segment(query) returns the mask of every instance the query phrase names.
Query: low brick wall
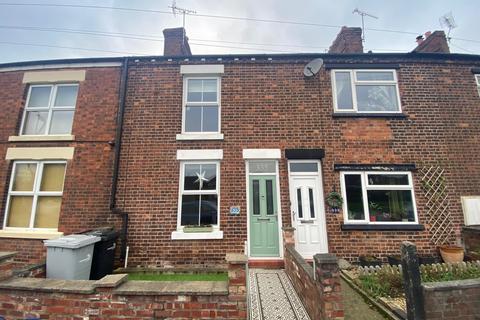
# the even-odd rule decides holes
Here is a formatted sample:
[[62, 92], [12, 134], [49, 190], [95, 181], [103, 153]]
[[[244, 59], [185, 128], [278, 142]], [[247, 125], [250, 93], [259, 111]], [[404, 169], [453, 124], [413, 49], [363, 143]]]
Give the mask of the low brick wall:
[[245, 269], [247, 260], [245, 256], [239, 255], [227, 255], [229, 281], [208, 282], [204, 281], [192, 282], [127, 281], [127, 275], [123, 274], [109, 275], [97, 281], [83, 280], [64, 280], [10, 277], [0, 283], [0, 318], [11, 319], [27, 318], [70, 319], [84, 318], [93, 319], [225, 319], [246, 319], [247, 315], [246, 304], [246, 276]]
[[296, 291], [300, 297], [311, 319], [325, 320], [336, 319], [344, 319], [344, 313], [341, 291], [340, 272], [337, 260], [335, 256], [330, 254], [318, 254], [314, 256], [315, 269], [303, 259], [295, 249], [293, 245], [286, 245], [284, 257], [285, 261], [285, 271], [291, 280]]
[[448, 281], [444, 282], [426, 283], [422, 284], [424, 300], [425, 320], [435, 320], [439, 319], [448, 320], [473, 320], [480, 319], [480, 279], [468, 279], [470, 280]]

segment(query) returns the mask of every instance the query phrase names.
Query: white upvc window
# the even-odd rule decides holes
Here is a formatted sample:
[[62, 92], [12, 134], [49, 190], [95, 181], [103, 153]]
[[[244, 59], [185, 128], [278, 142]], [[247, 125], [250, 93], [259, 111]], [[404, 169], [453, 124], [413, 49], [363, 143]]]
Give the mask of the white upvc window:
[[418, 223], [412, 177], [410, 172], [359, 171], [359, 172], [349, 171], [340, 173], [342, 190], [344, 219], [344, 223], [383, 224], [395, 223], [414, 224]]
[[47, 231], [56, 231], [58, 227], [59, 217], [62, 200], [66, 163], [65, 161], [14, 161], [8, 195], [3, 229], [9, 229], [23, 231], [31, 231], [39, 229]]
[[475, 76], [477, 87], [477, 89], [480, 97], [480, 74], [476, 74]]
[[401, 108], [398, 85], [396, 70], [346, 70], [340, 69], [331, 71], [334, 111], [338, 113], [401, 113]]
[[182, 134], [205, 134], [220, 133], [221, 121], [221, 104], [220, 99], [221, 78], [214, 76], [185, 76], [184, 81], [182, 124]]
[[78, 91], [78, 84], [55, 84], [53, 85], [30, 85], [28, 93], [27, 100], [22, 121], [21, 130], [20, 135], [63, 135], [71, 133]]
[[219, 205], [220, 163], [217, 161], [182, 161], [180, 164], [180, 179], [177, 230], [181, 231], [186, 227], [211, 226], [218, 230], [219, 220]]

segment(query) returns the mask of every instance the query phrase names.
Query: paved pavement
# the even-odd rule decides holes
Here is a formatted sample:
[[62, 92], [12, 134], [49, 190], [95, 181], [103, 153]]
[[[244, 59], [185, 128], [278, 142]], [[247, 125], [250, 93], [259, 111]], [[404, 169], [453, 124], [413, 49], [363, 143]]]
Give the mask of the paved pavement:
[[383, 320], [387, 319], [366, 302], [360, 294], [359, 294], [353, 289], [342, 279], [342, 293], [344, 301], [345, 316], [345, 320]]
[[296, 319], [306, 320], [310, 319], [304, 307], [286, 274], [283, 270], [259, 269], [249, 269], [249, 307], [251, 320], [298, 320]]

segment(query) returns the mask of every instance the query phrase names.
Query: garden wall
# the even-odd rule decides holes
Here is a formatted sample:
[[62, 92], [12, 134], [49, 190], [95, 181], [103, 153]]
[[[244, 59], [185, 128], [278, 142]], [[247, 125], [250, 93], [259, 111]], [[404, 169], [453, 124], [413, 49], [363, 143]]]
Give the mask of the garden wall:
[[422, 284], [424, 299], [425, 320], [431, 320], [441, 319], [446, 320], [455, 320], [480, 319], [480, 279], [465, 280], [429, 283]]
[[344, 315], [340, 279], [340, 272], [337, 259], [334, 255], [328, 254], [318, 254], [314, 256], [315, 270], [303, 259], [295, 249], [293, 245], [287, 245], [284, 256], [285, 262], [285, 271], [291, 280], [296, 291], [300, 297], [311, 319], [327, 320], [328, 319], [343, 319]]
[[[18, 278], [12, 277], [0, 283], [0, 318], [10, 319], [25, 318], [71, 319], [75, 318], [100, 319], [219, 319], [246, 319], [246, 277], [245, 273], [246, 257], [242, 255], [227, 255], [229, 281], [168, 282], [154, 281], [127, 281], [127, 275], [123, 274], [109, 275], [97, 281], [83, 280], [64, 280], [29, 278]], [[3, 270], [2, 266], [11, 266], [11, 256], [0, 262], [1, 276], [10, 276], [12, 271]]]

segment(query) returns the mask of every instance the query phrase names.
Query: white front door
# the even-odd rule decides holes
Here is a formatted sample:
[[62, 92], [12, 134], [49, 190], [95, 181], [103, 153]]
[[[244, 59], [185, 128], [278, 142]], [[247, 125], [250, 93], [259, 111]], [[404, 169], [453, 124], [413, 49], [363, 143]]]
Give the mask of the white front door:
[[291, 213], [292, 213], [292, 224], [295, 229], [295, 241], [296, 249], [304, 258], [311, 259], [315, 253], [328, 253], [328, 247], [323, 196], [321, 180], [320, 162], [310, 161], [289, 161]]

